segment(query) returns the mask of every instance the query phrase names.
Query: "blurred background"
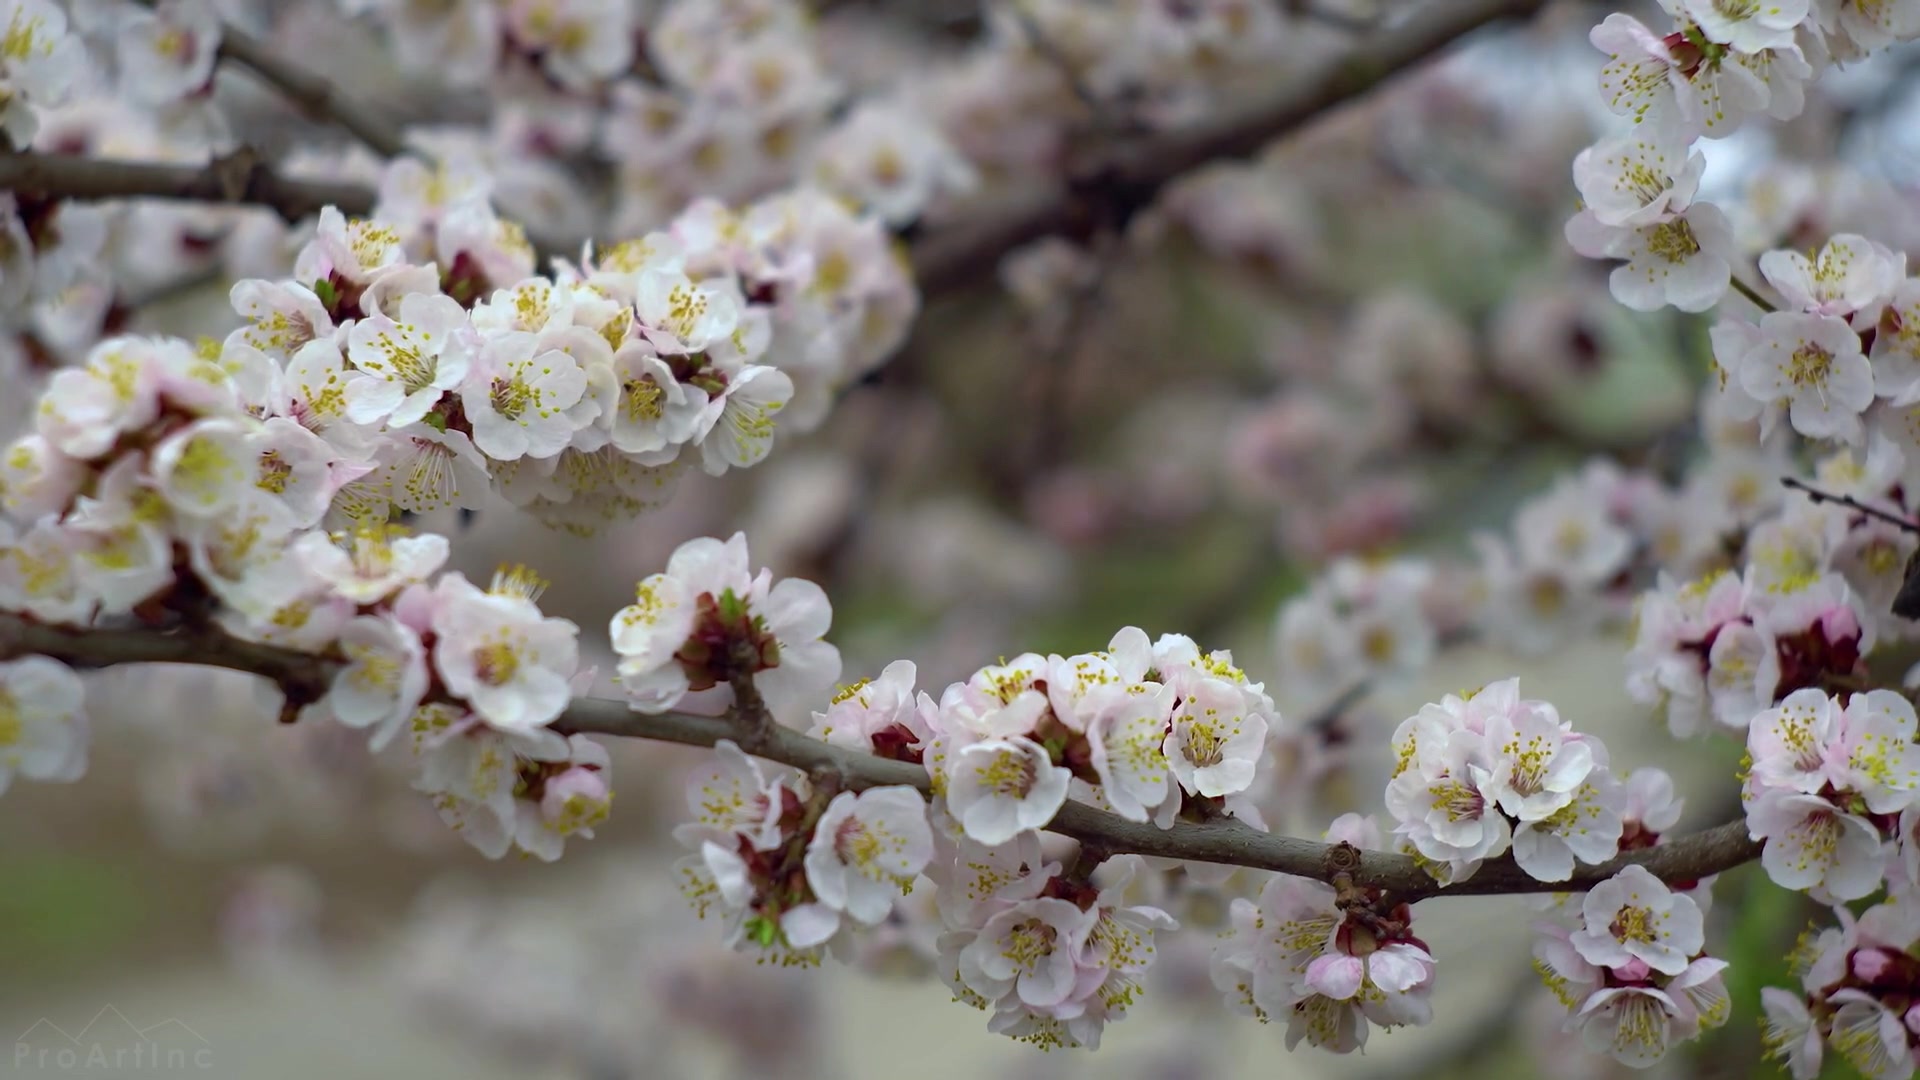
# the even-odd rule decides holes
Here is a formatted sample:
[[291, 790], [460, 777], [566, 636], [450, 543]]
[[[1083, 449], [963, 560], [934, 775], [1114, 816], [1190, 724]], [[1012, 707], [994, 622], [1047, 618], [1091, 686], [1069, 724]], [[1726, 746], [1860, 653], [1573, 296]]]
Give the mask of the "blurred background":
[[[744, 529], [756, 562], [826, 587], [848, 682], [908, 657], [933, 690], [1005, 654], [1100, 649], [1123, 624], [1228, 648], [1293, 718], [1323, 711], [1327, 688], [1288, 680], [1275, 633], [1279, 610], [1340, 556], [1425, 558], [1453, 567], [1425, 602], [1440, 626], [1477, 586], [1471, 535], [1504, 528], [1517, 504], [1596, 456], [1660, 474], [1677, 472], [1702, 434], [1698, 392], [1711, 371], [1703, 318], [1627, 312], [1607, 295], [1605, 266], [1575, 258], [1560, 235], [1573, 206], [1570, 159], [1608, 125], [1585, 32], [1615, 5], [1559, 3], [1521, 25], [1502, 25], [1243, 162], [1189, 176], [1120, 235], [1033, 247], [928, 307], [896, 357], [846, 393], [829, 423], [748, 471], [689, 479], [664, 509], [586, 537], [542, 527], [506, 505], [417, 525], [456, 536], [454, 567], [482, 580], [501, 562], [526, 562], [553, 581], [542, 608], [580, 623], [589, 663], [612, 667], [598, 629], [682, 540]], [[1433, 1025], [1380, 1036], [1353, 1058], [1284, 1050], [1283, 1031], [1226, 1014], [1206, 978], [1206, 956], [1230, 898], [1258, 888], [1255, 874], [1184, 892], [1143, 1000], [1094, 1053], [1043, 1053], [996, 1036], [926, 973], [926, 941], [879, 940], [860, 966], [773, 972], [723, 950], [667, 882], [686, 748], [614, 744], [614, 818], [557, 864], [484, 860], [443, 827], [398, 760], [370, 759], [352, 731], [274, 724], [272, 695], [239, 675], [119, 670], [94, 675], [95, 764], [78, 786], [17, 785], [0, 805], [0, 1022], [38, 1041], [125, 1025], [139, 1038], [204, 1051], [208, 1074], [238, 1077], [1082, 1076], [1609, 1076], [1626, 1072], [1603, 1057], [1568, 1053], [1553, 1003], [1531, 972], [1525, 898], [1427, 902], [1417, 916], [1440, 961]], [[1724, 820], [1736, 803], [1732, 741], [1676, 743], [1621, 688], [1625, 627], [1608, 624], [1526, 657], [1486, 644], [1447, 645], [1421, 670], [1370, 684], [1306, 750], [1326, 759], [1287, 794], [1277, 829], [1314, 836], [1341, 811], [1378, 812], [1388, 732], [1423, 702], [1509, 674], [1612, 747], [1616, 765], [1662, 764], [1690, 797], [1681, 832]], [[1859, 227], [1895, 247], [1920, 239], [1920, 52], [1898, 50], [1826, 75], [1801, 118], [1710, 144], [1705, 195], [1724, 201], [1753, 248]], [[1708, 938], [1728, 961], [1736, 1013], [1725, 1029], [1661, 1063], [1657, 1074], [1737, 1077], [1760, 1072], [1757, 999], [1814, 910], [1747, 866], [1718, 883]], [[838, 4], [818, 19], [819, 49], [848, 79], [880, 85], [928, 57], [963, 57], [984, 32], [978, 4]], [[288, 3], [261, 27], [402, 112], [422, 100], [365, 23], [340, 20], [332, 3]], [[221, 273], [168, 281], [128, 325], [141, 332], [223, 335], [234, 323]], [[1364, 50], [1376, 11], [1359, 1], [1290, 24], [1289, 56]], [[237, 128], [297, 144], [310, 133], [254, 86], [218, 83]], [[59, 350], [45, 332], [1, 384], [10, 426]], [[137, 235], [204, 241], [208, 210], [171, 208]]]

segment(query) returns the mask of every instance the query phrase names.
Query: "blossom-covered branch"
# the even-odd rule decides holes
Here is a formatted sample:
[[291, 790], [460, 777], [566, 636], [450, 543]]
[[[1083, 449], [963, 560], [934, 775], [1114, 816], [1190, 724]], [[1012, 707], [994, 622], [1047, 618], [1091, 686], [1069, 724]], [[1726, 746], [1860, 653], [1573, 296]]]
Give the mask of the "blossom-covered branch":
[[[1377, 851], [1343, 852], [1341, 845], [1273, 835], [1232, 820], [1174, 824], [1170, 829], [1127, 819], [1069, 800], [1045, 828], [1114, 854], [1128, 853], [1269, 870], [1332, 883], [1343, 877], [1355, 886], [1380, 889], [1407, 903], [1436, 896], [1582, 891], [1637, 863], [1669, 883], [1690, 883], [1758, 858], [1760, 844], [1748, 838], [1744, 821], [1730, 822], [1598, 865], [1579, 867], [1569, 881], [1548, 883], [1530, 876], [1509, 858], [1489, 861], [1469, 880], [1443, 888], [1409, 856]], [[287, 648], [245, 641], [216, 630], [81, 629], [48, 625], [0, 612], [0, 660], [31, 654], [53, 657], [78, 668], [157, 663], [205, 666], [254, 673], [275, 682], [293, 699], [308, 703], [323, 695], [342, 663]], [[623, 701], [578, 697], [552, 726], [558, 732], [638, 738], [707, 747], [732, 739], [760, 757], [809, 771], [835, 774], [848, 791], [903, 784], [927, 792], [931, 783], [924, 767], [843, 749], [773, 723], [766, 714], [734, 718], [668, 712], [651, 715], [634, 711]]]
[[330, 204], [348, 215], [364, 216], [372, 211], [376, 194], [364, 185], [337, 181], [296, 179], [284, 176], [245, 147], [201, 165], [116, 160], [74, 155], [30, 153], [0, 153], [0, 187], [17, 193], [82, 200], [145, 198], [254, 205], [269, 208], [290, 222], [308, 218]]
[[[1491, 22], [1533, 14], [1545, 0], [1476, 0], [1470, 3], [1436, 5], [1268, 103], [1215, 124], [1118, 142], [1097, 152], [1068, 189], [991, 220], [944, 227], [913, 243], [912, 262], [917, 284], [925, 297], [946, 293], [987, 278], [1002, 257], [1025, 244], [1050, 235], [1087, 236], [1106, 223], [1121, 222], [1148, 205], [1173, 181], [1213, 161], [1248, 156], [1332, 109], [1355, 99]], [[201, 168], [153, 163], [103, 162], [97, 171], [74, 159], [21, 155], [0, 161], [0, 182], [67, 198], [90, 199], [145, 196], [265, 204], [293, 219], [329, 201], [350, 215], [371, 213], [376, 194], [362, 185], [339, 183], [320, 185], [278, 177], [256, 161], [244, 169], [220, 162]], [[394, 157], [410, 152], [399, 140], [317, 75], [286, 64], [252, 40], [226, 28], [221, 54], [252, 68], [304, 106], [325, 112], [383, 153]], [[543, 252], [571, 252], [580, 242], [548, 239], [535, 242]]]

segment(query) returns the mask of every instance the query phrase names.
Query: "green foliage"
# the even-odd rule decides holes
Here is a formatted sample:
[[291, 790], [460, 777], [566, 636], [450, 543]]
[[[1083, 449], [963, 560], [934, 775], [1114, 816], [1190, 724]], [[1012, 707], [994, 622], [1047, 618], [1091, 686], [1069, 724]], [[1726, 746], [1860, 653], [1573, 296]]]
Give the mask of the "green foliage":
[[126, 871], [92, 858], [38, 852], [24, 853], [5, 860], [0, 871], [0, 955], [8, 956], [9, 968], [20, 971], [39, 966], [66, 968], [83, 961], [109, 957], [130, 944], [145, 910], [139, 889], [126, 879]]

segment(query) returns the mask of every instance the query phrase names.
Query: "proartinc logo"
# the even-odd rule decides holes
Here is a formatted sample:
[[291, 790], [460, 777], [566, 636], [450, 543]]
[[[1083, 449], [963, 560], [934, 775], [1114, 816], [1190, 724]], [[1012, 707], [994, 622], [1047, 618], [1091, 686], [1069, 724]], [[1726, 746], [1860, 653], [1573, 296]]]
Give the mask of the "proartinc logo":
[[77, 1030], [63, 1027], [50, 1018], [38, 1019], [15, 1039], [11, 1057], [12, 1075], [101, 1075], [205, 1071], [213, 1067], [213, 1053], [210, 1043], [180, 1019], [168, 1017], [142, 1026], [133, 1022], [116, 1007], [108, 1004]]

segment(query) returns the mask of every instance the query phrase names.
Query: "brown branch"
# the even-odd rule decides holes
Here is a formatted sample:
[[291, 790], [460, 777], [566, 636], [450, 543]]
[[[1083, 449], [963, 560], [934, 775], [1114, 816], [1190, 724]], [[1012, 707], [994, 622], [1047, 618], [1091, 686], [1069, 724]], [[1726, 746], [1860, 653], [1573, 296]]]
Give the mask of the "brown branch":
[[1022, 210], [989, 222], [972, 222], [933, 233], [914, 245], [913, 266], [922, 292], [929, 296], [952, 290], [983, 278], [1005, 253], [1042, 237], [1064, 233], [1082, 238], [1151, 204], [1168, 183], [1215, 160], [1245, 158], [1332, 109], [1366, 93], [1474, 31], [1502, 19], [1533, 15], [1547, 0], [1443, 0], [1429, 5], [1412, 19], [1362, 46], [1315, 80], [1241, 115], [1221, 122], [1122, 144], [1084, 170], [1067, 190], [1032, 202]]
[[[218, 57], [245, 68], [271, 86], [307, 116], [334, 122], [383, 156], [393, 158], [411, 152], [401, 134], [377, 114], [354, 101], [328, 78], [297, 62], [277, 54], [264, 43], [223, 20]], [[148, 7], [154, 7], [156, 0], [138, 0]]]
[[[268, 678], [309, 701], [331, 680], [339, 662], [278, 647], [245, 642], [211, 629], [156, 630], [52, 627], [12, 614], [0, 614], [0, 659], [25, 654], [48, 655], [82, 669], [141, 663], [189, 664], [248, 672]], [[1748, 838], [1745, 822], [1735, 820], [1654, 848], [1632, 852], [1598, 867], [1580, 866], [1568, 882], [1543, 883], [1528, 876], [1508, 857], [1488, 862], [1466, 883], [1442, 889], [1408, 856], [1376, 851], [1359, 852], [1357, 868], [1349, 859], [1338, 866], [1355, 884], [1380, 888], [1408, 902], [1444, 895], [1577, 892], [1589, 888], [1630, 864], [1640, 864], [1665, 881], [1686, 884], [1758, 858], [1761, 844]], [[838, 775], [854, 790], [883, 785], [909, 785], [927, 793], [930, 781], [922, 766], [841, 749], [775, 724], [756, 725], [753, 718], [708, 717], [682, 713], [640, 714], [618, 700], [577, 698], [552, 727], [561, 732], [629, 737], [707, 747], [724, 740], [758, 739], [757, 755], [811, 772], [825, 770]], [[1046, 828], [1112, 853], [1131, 853], [1246, 867], [1332, 881], [1339, 846], [1266, 833], [1232, 820], [1177, 824], [1168, 830], [1132, 821], [1070, 800]]]
[[[272, 209], [291, 224], [318, 213], [323, 206], [332, 205], [351, 217], [371, 215], [378, 195], [371, 187], [351, 182], [293, 179], [278, 173], [249, 148], [244, 147], [202, 165], [125, 161], [80, 156], [0, 151], [0, 191], [28, 192], [48, 197], [87, 200], [143, 198], [258, 206]], [[580, 244], [559, 240], [528, 226], [525, 234], [541, 258], [577, 256]]]
[[258, 205], [272, 209], [290, 223], [315, 214], [325, 205], [335, 205], [345, 214], [363, 216], [371, 213], [376, 194], [366, 186], [347, 182], [300, 180], [282, 176], [250, 150], [243, 148], [202, 165], [110, 160], [83, 156], [25, 153], [0, 153], [0, 189], [82, 200], [141, 198]]
[[1851, 496], [1828, 492], [1799, 479], [1790, 476], [1781, 478], [1782, 486], [1805, 493], [1814, 502], [1841, 506], [1912, 533], [1920, 533], [1920, 524], [1912, 520], [1869, 505]]

